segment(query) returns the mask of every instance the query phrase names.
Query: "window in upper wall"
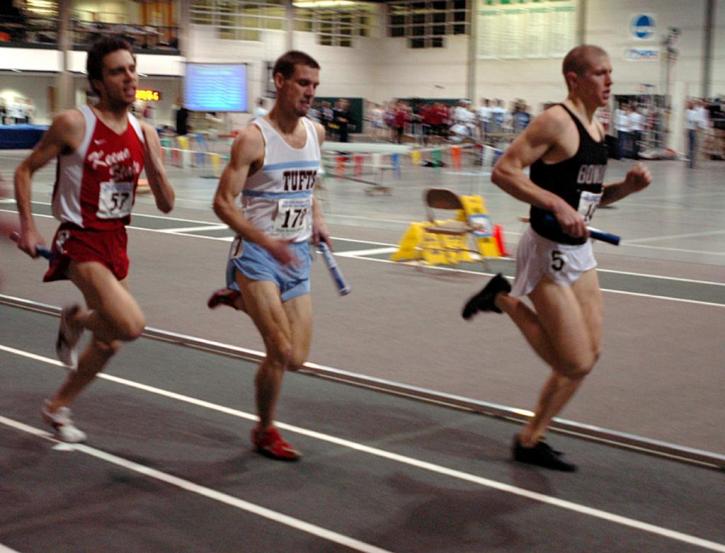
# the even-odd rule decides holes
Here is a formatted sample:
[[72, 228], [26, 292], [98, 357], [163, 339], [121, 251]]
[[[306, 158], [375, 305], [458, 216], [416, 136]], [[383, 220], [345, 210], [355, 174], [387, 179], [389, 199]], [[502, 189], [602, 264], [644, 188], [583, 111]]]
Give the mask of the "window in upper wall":
[[331, 2], [322, 2], [315, 0], [296, 0], [293, 4], [295, 9], [294, 18], [296, 31], [316, 33], [318, 44], [333, 46], [353, 47], [353, 37], [364, 37], [371, 36], [375, 19], [377, 6], [366, 2], [350, 2], [339, 5], [329, 5]]
[[441, 48], [445, 46], [444, 37], [448, 35], [463, 34], [468, 33], [468, 0], [394, 0], [388, 3], [388, 34], [392, 37], [407, 37], [409, 48]]
[[285, 30], [285, 0], [260, 0], [256, 1], [242, 0], [192, 0], [190, 13], [191, 23], [214, 26], [220, 39], [262, 41], [262, 30]]

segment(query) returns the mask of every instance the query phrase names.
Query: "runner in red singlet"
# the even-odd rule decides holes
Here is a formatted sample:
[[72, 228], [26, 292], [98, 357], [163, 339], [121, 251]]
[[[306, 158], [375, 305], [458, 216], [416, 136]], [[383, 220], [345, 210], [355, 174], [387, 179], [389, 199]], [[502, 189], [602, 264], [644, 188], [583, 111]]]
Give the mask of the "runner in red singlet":
[[[145, 328], [143, 312], [127, 289], [128, 260], [126, 226], [129, 222], [138, 179], [144, 167], [158, 208], [165, 213], [172, 209], [175, 196], [161, 161], [161, 147], [157, 133], [150, 125], [138, 121], [128, 110], [134, 102], [138, 79], [135, 60], [130, 46], [124, 39], [105, 36], [88, 51], [87, 72], [90, 85], [101, 99], [96, 106], [65, 111], [55, 117], [50, 128], [33, 151], [17, 168], [15, 174], [15, 192], [20, 218], [19, 248], [33, 257], [37, 257], [36, 248], [45, 242], [36, 227], [31, 210], [31, 180], [33, 173], [57, 157], [57, 177], [53, 192], [53, 214], [61, 222], [51, 247], [53, 257], [44, 281], [69, 279], [82, 291], [87, 307], [72, 304], [62, 310], [56, 350], [61, 361], [76, 370], [71, 372], [56, 394], [43, 405], [42, 414], [61, 440], [72, 442], [85, 441], [85, 433], [74, 427], [68, 406], [104, 367], [123, 342], [135, 340]], [[82, 333], [87, 328], [93, 336], [78, 360], [75, 348]]]

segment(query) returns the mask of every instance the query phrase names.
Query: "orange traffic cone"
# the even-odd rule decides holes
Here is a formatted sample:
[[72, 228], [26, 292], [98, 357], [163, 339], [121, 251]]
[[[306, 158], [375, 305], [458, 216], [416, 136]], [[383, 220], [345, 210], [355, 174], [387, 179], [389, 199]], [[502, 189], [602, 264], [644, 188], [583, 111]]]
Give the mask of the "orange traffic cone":
[[493, 236], [496, 244], [499, 250], [501, 256], [508, 257], [509, 255], [505, 247], [503, 232], [503, 229], [501, 225], [496, 224], [494, 227]]

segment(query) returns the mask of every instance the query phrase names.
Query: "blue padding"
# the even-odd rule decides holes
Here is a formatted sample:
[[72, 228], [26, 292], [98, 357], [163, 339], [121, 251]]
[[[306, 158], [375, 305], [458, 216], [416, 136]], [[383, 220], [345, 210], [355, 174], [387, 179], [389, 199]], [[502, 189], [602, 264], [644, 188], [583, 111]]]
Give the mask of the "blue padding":
[[48, 125], [18, 124], [16, 125], [0, 125], [0, 149], [32, 149], [41, 138], [48, 128]]

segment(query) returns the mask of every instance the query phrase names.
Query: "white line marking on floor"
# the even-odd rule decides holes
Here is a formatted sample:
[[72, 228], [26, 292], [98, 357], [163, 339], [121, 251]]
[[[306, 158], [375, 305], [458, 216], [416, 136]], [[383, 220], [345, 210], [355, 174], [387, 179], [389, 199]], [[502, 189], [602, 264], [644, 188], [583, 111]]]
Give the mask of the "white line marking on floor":
[[[714, 542], [605, 511], [532, 491], [413, 458], [281, 422], [275, 422], [276, 426], [284, 430], [336, 445], [424, 470], [515, 495], [557, 507], [686, 543], [725, 553], [725, 546]], [[174, 392], [100, 372], [97, 377], [123, 385], [251, 421], [258, 421], [258, 416]], [[0, 345], [0, 350], [56, 366], [63, 366], [59, 361], [11, 347]]]
[[[597, 268], [597, 272], [606, 272], [614, 274], [621, 274], [702, 284], [725, 286], [725, 283], [682, 278], [659, 275], [612, 270]], [[170, 229], [174, 232], [168, 232], [169, 229], [151, 229], [129, 225], [127, 228], [135, 230], [203, 239], [230, 242], [234, 237], [213, 237], [195, 234], [185, 234], [179, 229]], [[692, 250], [632, 244], [631, 247], [637, 247], [649, 249], [656, 249], [713, 255], [725, 255], [723, 252], [705, 252]], [[393, 247], [397, 248], [397, 245], [380, 242], [336, 237], [332, 237], [332, 241], [336, 240]], [[469, 274], [481, 274], [486, 275], [491, 273], [482, 273], [462, 269], [438, 267], [429, 267]], [[205, 225], [214, 226], [216, 223], [183, 219], [167, 218], [177, 221], [200, 223]], [[34, 214], [34, 216], [53, 219], [53, 215]], [[0, 209], [1, 212], [17, 214], [17, 210], [8, 210]], [[160, 219], [165, 219], [168, 217], [160, 216], [143, 215]], [[508, 231], [505, 234], [522, 234]], [[353, 258], [361, 254], [345, 256]], [[372, 261], [388, 261], [386, 260], [368, 259]], [[14, 202], [14, 200], [1, 200], [7, 202]], [[393, 262], [400, 265], [405, 262]], [[47, 205], [41, 202], [32, 202]], [[624, 242], [619, 246], [628, 244]]]
[[647, 249], [654, 250], [671, 251], [696, 254], [703, 255], [707, 255], [724, 256], [725, 252], [708, 251], [687, 249], [683, 248], [677, 248], [660, 246], [656, 246], [641, 244], [632, 244], [625, 241], [620, 243], [620, 247], [622, 246], [627, 247]]
[[[262, 517], [343, 546], [365, 553], [391, 553], [389, 551], [301, 520], [218, 491], [123, 458], [83, 444], [73, 444], [73, 450], [162, 482], [181, 489]], [[52, 442], [58, 442], [49, 433], [6, 417], [0, 415], [0, 423], [15, 429]]]
[[685, 238], [698, 237], [711, 236], [716, 235], [725, 234], [725, 230], [716, 230], [712, 231], [707, 231], [703, 232], [682, 234], [670, 235], [666, 235], [655, 237], [642, 238], [627, 240], [626, 243], [629, 244], [665, 240]]
[[187, 232], [202, 231], [213, 231], [226, 229], [230, 228], [225, 224], [208, 224], [203, 226], [189, 227], [178, 228], [166, 229], [159, 231], [163, 233], [175, 234], [179, 234]]
[[[421, 266], [413, 262], [401, 262], [367, 257], [347, 256], [350, 259], [392, 264], [415, 268], [418, 267], [422, 270], [427, 270], [444, 271], [483, 276], [493, 276], [493, 273], [483, 272], [445, 267], [431, 266]], [[655, 295], [643, 293], [602, 288], [600, 291], [609, 293], [629, 295], [647, 298], [701, 305], [725, 308], [725, 304], [715, 303], [689, 299]], [[715, 284], [720, 286], [720, 283], [711, 283], [707, 282], [707, 284]], [[656, 277], [659, 278], [668, 278], [666, 277]]]
[[0, 544], [0, 553], [19, 553], [19, 552], [15, 550]]
[[352, 257], [373, 255], [386, 254], [395, 252], [398, 249], [395, 245], [390, 247], [385, 247], [370, 249], [349, 251], [343, 252], [335, 253], [336, 256], [345, 257]]

